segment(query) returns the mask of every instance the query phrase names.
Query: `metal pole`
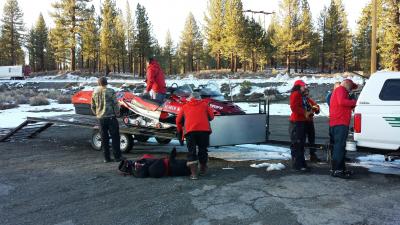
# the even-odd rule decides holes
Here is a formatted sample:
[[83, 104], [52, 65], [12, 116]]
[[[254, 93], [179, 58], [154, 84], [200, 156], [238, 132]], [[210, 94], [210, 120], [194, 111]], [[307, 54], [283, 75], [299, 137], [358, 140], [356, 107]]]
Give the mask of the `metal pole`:
[[371, 47], [371, 75], [376, 72], [377, 68], [377, 57], [376, 52], [377, 44], [376, 40], [377, 26], [377, 0], [372, 0], [372, 28]]

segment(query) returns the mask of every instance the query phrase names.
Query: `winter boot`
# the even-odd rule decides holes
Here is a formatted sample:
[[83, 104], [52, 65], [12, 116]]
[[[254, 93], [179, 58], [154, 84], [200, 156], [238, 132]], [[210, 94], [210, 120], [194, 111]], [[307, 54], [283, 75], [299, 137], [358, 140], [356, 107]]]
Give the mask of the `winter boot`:
[[199, 175], [201, 176], [205, 176], [208, 168], [207, 165], [208, 164], [203, 163], [205, 164], [200, 163], [200, 170]]
[[198, 165], [197, 161], [188, 161], [187, 164], [188, 168], [189, 167], [191, 174], [189, 178], [192, 180], [197, 180], [198, 178], [197, 172], [198, 166]]
[[321, 162], [321, 161], [317, 156], [315, 153], [311, 153], [310, 156], [310, 162], [315, 163]]

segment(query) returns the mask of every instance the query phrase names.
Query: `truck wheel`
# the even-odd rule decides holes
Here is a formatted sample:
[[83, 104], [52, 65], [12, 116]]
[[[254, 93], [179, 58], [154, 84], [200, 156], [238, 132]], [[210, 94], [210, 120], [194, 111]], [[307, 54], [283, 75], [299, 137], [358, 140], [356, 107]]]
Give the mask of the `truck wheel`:
[[[130, 152], [133, 146], [133, 139], [131, 135], [129, 134], [120, 133], [120, 149], [122, 153], [126, 153]], [[93, 149], [97, 151], [101, 151], [101, 136], [99, 131], [98, 130], [94, 130], [92, 134], [91, 141], [91, 145]]]
[[162, 138], [156, 137], [155, 136], [156, 141], [160, 144], [169, 144], [171, 141], [171, 139]]
[[135, 139], [140, 142], [147, 142], [150, 137], [149, 136], [139, 135], [134, 135]]

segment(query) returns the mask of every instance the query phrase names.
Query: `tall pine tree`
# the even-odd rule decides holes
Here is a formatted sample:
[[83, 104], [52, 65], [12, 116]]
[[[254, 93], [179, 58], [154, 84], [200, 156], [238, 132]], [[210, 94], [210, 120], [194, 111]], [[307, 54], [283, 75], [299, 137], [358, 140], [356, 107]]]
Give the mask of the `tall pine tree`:
[[134, 43], [136, 55], [135, 56], [135, 64], [136, 72], [138, 72], [140, 77], [144, 77], [145, 75], [146, 57], [152, 56], [152, 43], [153, 41], [151, 35], [151, 25], [145, 8], [139, 4], [137, 6], [135, 16], [136, 14], [136, 28], [135, 45]]
[[197, 65], [198, 69], [199, 63], [202, 47], [202, 41], [201, 34], [198, 27], [197, 23], [192, 13], [189, 13], [185, 23], [184, 29], [182, 32], [180, 45], [181, 51], [185, 56], [185, 70], [183, 71], [191, 72], [195, 70], [195, 60]]
[[221, 28], [224, 27], [224, 0], [209, 0], [208, 3], [207, 14], [205, 17], [206, 26], [205, 27], [205, 32], [208, 44], [210, 49], [210, 53], [215, 56], [216, 62], [217, 62], [216, 67], [217, 70], [221, 69], [221, 62], [223, 50], [224, 40], [224, 32], [221, 32]]
[[2, 24], [1, 29], [1, 38], [0, 42], [2, 46], [2, 51], [4, 55], [4, 64], [9, 65], [24, 64], [24, 54], [22, 50], [22, 46], [24, 31], [23, 14], [20, 8], [17, 0], [6, 0], [3, 10], [3, 16], [1, 20]]
[[242, 35], [244, 31], [245, 25], [245, 19], [243, 13], [243, 5], [241, 0], [225, 0], [225, 11], [224, 15], [225, 25], [223, 31], [222, 31], [225, 35], [223, 40], [224, 44], [225, 51], [224, 52], [227, 57], [230, 58], [231, 63], [231, 72], [237, 72], [239, 57], [239, 52], [241, 49], [243, 41]]
[[83, 23], [87, 18], [88, 11], [89, 11], [86, 4], [92, 0], [60, 0], [52, 4], [55, 10], [55, 12], [51, 14], [54, 19], [56, 23], [58, 22], [62, 24], [63, 33], [63, 37], [66, 38], [68, 43], [66, 47], [70, 50], [70, 58], [71, 70], [76, 70], [76, 57], [77, 37], [81, 30]]

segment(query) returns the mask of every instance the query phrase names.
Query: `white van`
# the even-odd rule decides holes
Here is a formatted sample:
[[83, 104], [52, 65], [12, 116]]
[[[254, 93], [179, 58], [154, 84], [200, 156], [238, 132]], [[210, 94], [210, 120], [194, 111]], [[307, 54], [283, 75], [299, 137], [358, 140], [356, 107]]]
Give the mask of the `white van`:
[[390, 150], [400, 150], [400, 72], [378, 72], [371, 76], [371, 77], [366, 83], [359, 96], [355, 110], [354, 119], [354, 139], [356, 142], [357, 146], [379, 149]]

